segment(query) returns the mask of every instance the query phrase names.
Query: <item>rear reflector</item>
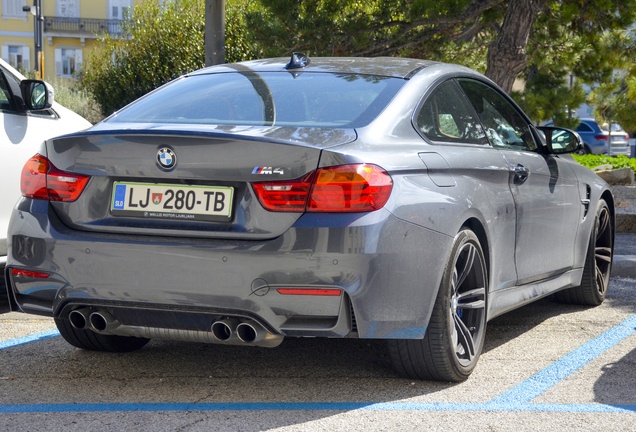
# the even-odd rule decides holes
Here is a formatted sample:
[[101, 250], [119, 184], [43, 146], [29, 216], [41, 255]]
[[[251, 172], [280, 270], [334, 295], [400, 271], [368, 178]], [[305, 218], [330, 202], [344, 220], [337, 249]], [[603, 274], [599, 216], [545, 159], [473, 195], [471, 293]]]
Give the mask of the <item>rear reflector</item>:
[[47, 279], [50, 275], [47, 273], [39, 272], [24, 270], [16, 269], [12, 269], [12, 274], [19, 276], [23, 276]]
[[280, 288], [276, 290], [281, 294], [288, 295], [305, 295], [328, 296], [337, 296], [341, 295], [341, 289], [288, 289]]
[[60, 171], [47, 159], [38, 154], [27, 161], [22, 171], [21, 180], [21, 187], [22, 195], [33, 198], [46, 199], [53, 201], [71, 202], [78, 199], [91, 176], [88, 176]]
[[301, 179], [281, 182], [261, 182], [252, 184], [257, 196], [263, 207], [271, 211], [294, 212], [365, 212], [377, 210], [383, 207], [389, 198], [392, 188], [392, 179], [386, 171], [376, 165], [368, 164], [357, 164], [336, 167], [322, 168], [308, 174]]

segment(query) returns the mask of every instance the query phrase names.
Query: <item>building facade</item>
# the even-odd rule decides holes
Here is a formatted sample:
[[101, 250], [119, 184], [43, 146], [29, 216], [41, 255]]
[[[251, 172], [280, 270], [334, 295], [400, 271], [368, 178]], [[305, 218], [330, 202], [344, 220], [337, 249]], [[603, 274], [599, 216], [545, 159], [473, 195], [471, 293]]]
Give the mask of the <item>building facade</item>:
[[[103, 33], [120, 34], [121, 21], [129, 9], [144, 0], [42, 0], [42, 14], [44, 18], [43, 44], [44, 60], [44, 80], [56, 76], [66, 79], [72, 79], [81, 69], [84, 55], [94, 49], [97, 37]], [[23, 11], [23, 7], [33, 5], [32, 0], [0, 0], [1, 7], [0, 36], [1, 57], [20, 71], [35, 71], [34, 16], [29, 12]]]

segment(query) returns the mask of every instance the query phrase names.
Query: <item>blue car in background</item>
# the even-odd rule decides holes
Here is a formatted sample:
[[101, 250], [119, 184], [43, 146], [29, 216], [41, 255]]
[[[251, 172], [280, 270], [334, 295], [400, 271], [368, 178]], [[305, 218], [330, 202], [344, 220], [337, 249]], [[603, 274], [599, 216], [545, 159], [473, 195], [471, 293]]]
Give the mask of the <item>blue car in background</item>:
[[[598, 123], [594, 118], [582, 118], [580, 123], [575, 130], [581, 137], [584, 143], [583, 147], [579, 150], [578, 154], [610, 154], [610, 135], [608, 125]], [[612, 124], [611, 143], [611, 156], [621, 155], [630, 156], [629, 135], [622, 128], [619, 124]], [[554, 122], [550, 121], [545, 126], [550, 126]]]

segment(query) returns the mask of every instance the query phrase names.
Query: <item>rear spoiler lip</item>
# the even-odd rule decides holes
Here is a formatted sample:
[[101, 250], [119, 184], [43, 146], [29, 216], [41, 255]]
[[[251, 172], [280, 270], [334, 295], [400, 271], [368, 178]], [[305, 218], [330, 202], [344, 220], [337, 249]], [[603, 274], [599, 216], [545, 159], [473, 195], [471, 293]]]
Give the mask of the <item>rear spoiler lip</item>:
[[[324, 149], [349, 143], [355, 141], [358, 137], [357, 130], [350, 128], [328, 128], [272, 126], [238, 126], [216, 125], [183, 125], [171, 124], [167, 125], [147, 124], [128, 124], [131, 126], [125, 128], [117, 127], [107, 127], [102, 123], [90, 129], [56, 137], [51, 140], [66, 139], [93, 136], [129, 136], [133, 135], [140, 136], [181, 136], [240, 139], [249, 141], [270, 142], [282, 144], [290, 144], [319, 149]], [[324, 137], [324, 131], [330, 131], [322, 142], [316, 140], [281, 138], [280, 135], [297, 136], [307, 135], [310, 131], [321, 131]], [[229, 131], [230, 127], [237, 130]]]

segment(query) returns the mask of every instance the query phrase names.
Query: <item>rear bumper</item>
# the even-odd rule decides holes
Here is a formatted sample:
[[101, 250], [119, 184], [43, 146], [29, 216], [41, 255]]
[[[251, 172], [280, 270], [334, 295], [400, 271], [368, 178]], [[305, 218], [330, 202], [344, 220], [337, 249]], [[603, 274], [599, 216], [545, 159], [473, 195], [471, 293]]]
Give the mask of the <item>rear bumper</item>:
[[[7, 272], [12, 303], [22, 311], [64, 318], [72, 308], [87, 306], [104, 308], [137, 325], [168, 328], [203, 327], [222, 316], [237, 316], [256, 320], [273, 333], [289, 336], [345, 336], [354, 330], [363, 338], [422, 338], [425, 332], [451, 243], [451, 237], [396, 219], [387, 209], [365, 214], [331, 215], [305, 214], [284, 234], [272, 240], [227, 240], [106, 234], [73, 230], [63, 225], [46, 201], [23, 198], [12, 214]], [[286, 288], [303, 289], [340, 289], [339, 296], [285, 295], [277, 290]], [[13, 268], [48, 273], [45, 279], [13, 274]]]
[[622, 155], [626, 155], [624, 156], [630, 157], [631, 153], [631, 148], [630, 150], [629, 142], [625, 141], [621, 141], [623, 142], [612, 143], [610, 151], [611, 156]]

